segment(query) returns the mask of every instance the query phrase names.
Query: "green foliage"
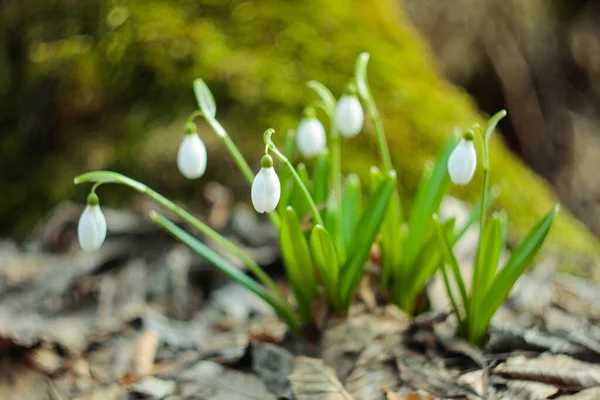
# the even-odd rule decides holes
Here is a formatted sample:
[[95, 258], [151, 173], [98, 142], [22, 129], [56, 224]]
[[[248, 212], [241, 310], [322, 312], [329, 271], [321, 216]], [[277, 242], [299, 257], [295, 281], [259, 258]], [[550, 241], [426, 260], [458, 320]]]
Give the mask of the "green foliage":
[[[442, 271], [447, 292], [458, 319], [460, 333], [471, 342], [478, 345], [482, 344], [492, 316], [505, 299], [518, 279], [527, 269], [545, 241], [559, 209], [559, 204], [555, 205], [529, 232], [522, 242], [512, 253], [508, 261], [498, 271], [498, 265], [504, 244], [505, 219], [503, 214], [497, 212], [486, 222], [485, 214], [488, 179], [490, 170], [489, 151], [488, 147], [490, 138], [498, 122], [507, 114], [503, 109], [489, 119], [485, 131], [481, 131], [482, 140], [483, 176], [482, 195], [480, 201], [480, 231], [477, 251], [474, 262], [474, 269], [471, 284], [471, 293], [468, 294], [459, 264], [452, 250], [454, 238], [452, 232], [448, 232], [436, 216], [431, 219], [435, 226], [438, 245], [443, 257], [440, 267]], [[454, 292], [446, 267], [449, 266], [459, 291], [459, 297]]]

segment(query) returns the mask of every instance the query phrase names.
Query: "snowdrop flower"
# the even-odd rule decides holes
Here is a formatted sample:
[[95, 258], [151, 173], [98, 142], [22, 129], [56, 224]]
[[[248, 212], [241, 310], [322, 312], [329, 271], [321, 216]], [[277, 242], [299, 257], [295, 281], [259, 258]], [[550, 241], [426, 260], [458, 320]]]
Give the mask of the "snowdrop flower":
[[297, 129], [296, 142], [297, 147], [302, 156], [309, 158], [316, 156], [324, 152], [326, 145], [326, 141], [325, 130], [321, 122], [315, 117], [315, 111], [311, 108], [307, 108], [305, 111], [304, 116]]
[[341, 135], [346, 138], [351, 138], [357, 135], [362, 129], [364, 121], [364, 113], [360, 102], [356, 94], [356, 87], [354, 84], [350, 84], [347, 89], [347, 93], [341, 96], [337, 104], [335, 112], [335, 118], [336, 126]]
[[100, 208], [98, 196], [93, 192], [88, 195], [87, 204], [78, 222], [78, 238], [81, 248], [86, 252], [91, 252], [99, 249], [105, 240], [107, 231], [107, 226], [105, 217]]
[[268, 212], [272, 212], [276, 207], [279, 201], [281, 192], [280, 183], [279, 179], [273, 167], [273, 159], [268, 155], [264, 155], [261, 161], [261, 169], [256, 176], [253, 182], [251, 190], [251, 197], [253, 205], [257, 212], [261, 213]]
[[463, 136], [463, 138], [452, 152], [448, 161], [448, 172], [453, 183], [457, 185], [465, 185], [470, 182], [476, 169], [477, 161], [477, 156], [473, 142], [473, 134], [471, 131], [467, 131]]
[[207, 149], [197, 133], [195, 124], [191, 122], [186, 124], [185, 135], [179, 147], [177, 158], [177, 165], [182, 175], [188, 179], [194, 179], [199, 178], [204, 175], [207, 164]]

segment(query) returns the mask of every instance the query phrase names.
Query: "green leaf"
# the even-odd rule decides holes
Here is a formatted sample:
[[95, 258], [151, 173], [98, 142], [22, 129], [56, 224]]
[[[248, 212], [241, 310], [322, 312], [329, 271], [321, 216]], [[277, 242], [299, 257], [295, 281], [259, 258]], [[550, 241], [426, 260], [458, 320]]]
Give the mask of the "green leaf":
[[[285, 167], [284, 164], [280, 164], [278, 171], [278, 175], [280, 180], [281, 190], [281, 197], [277, 208], [278, 210], [278, 214], [281, 214], [289, 204], [292, 192], [294, 186], [292, 176], [288, 168]], [[286, 134], [284, 145], [284, 156], [290, 160], [293, 160], [293, 152], [295, 144], [295, 132], [293, 129], [289, 129]]]
[[449, 238], [445, 235], [444, 229], [437, 215], [434, 215], [432, 218], [436, 231], [440, 250], [443, 258], [444, 263], [450, 266], [459, 288], [462, 302], [466, 310], [468, 310], [469, 304], [469, 299], [460, 268], [452, 249]]
[[438, 210], [442, 199], [448, 189], [450, 181], [447, 171], [447, 167], [448, 159], [458, 141], [457, 137], [453, 136], [448, 140], [433, 169], [430, 175], [426, 173], [417, 190], [417, 194], [408, 219], [408, 234], [403, 246], [404, 252], [404, 263], [409, 269], [418, 268], [414, 263], [424, 243], [424, 240], [432, 228], [432, 223], [431, 216]]
[[[403, 290], [401, 287], [404, 283], [402, 268], [403, 267], [402, 260], [402, 209], [400, 203], [399, 195], [395, 192], [392, 196], [385, 216], [381, 226], [381, 238], [380, 242], [381, 246], [382, 271], [381, 286], [383, 290], [387, 289], [390, 277], [393, 274], [396, 280], [394, 291], [397, 293]], [[372, 166], [370, 170], [371, 196], [374, 196], [374, 191], [384, 179], [383, 173], [376, 167]]]
[[388, 205], [395, 186], [396, 175], [394, 171], [391, 171], [389, 176], [380, 184], [378, 189], [369, 201], [362, 216], [353, 233], [346, 260], [341, 272], [341, 298], [345, 307], [349, 306], [351, 300], [355, 290], [362, 278], [364, 272], [364, 268], [370, 253], [372, 245], [378, 233]]
[[469, 331], [472, 332], [477, 321], [476, 319], [479, 314], [479, 308], [483, 306], [482, 299], [487, 289], [494, 278], [503, 246], [504, 242], [504, 223], [500, 213], [496, 212], [485, 226], [478, 247], [475, 259], [471, 290], [471, 299], [468, 323], [470, 324]]
[[287, 207], [283, 215], [280, 231], [280, 243], [281, 253], [284, 263], [286, 275], [297, 301], [302, 322], [306, 322], [312, 320], [312, 302], [317, 294], [317, 286], [313, 271], [313, 266], [309, 248], [297, 215], [291, 207]]
[[481, 313], [474, 317], [477, 322], [477, 328], [475, 332], [475, 339], [479, 338], [484, 334], [491, 319], [497, 308], [501, 305], [520, 276], [523, 274], [542, 245], [560, 208], [558, 204], [532, 228], [519, 247], [512, 252], [511, 256], [505, 265], [496, 276], [483, 298], [482, 307], [480, 307]]
[[370, 191], [369, 193], [370, 197], [373, 197], [383, 181], [384, 181], [385, 177], [381, 170], [379, 169], [375, 166], [371, 166], [369, 171], [370, 185]]
[[196, 78], [193, 83], [193, 88], [199, 109], [201, 110], [205, 117], [214, 119], [216, 114], [216, 104], [213, 96], [210, 90], [206, 84], [201, 78]]
[[330, 304], [336, 308], [340, 307], [337, 291], [337, 285], [339, 273], [339, 266], [335, 246], [327, 231], [321, 225], [316, 225], [313, 229], [310, 238], [310, 246], [314, 262], [326, 292]]
[[[307, 215], [310, 209], [310, 205], [308, 201], [304, 195], [300, 186], [294, 181], [289, 199], [289, 204], [297, 213], [302, 219]], [[300, 177], [305, 186], [310, 190], [311, 184], [308, 174], [306, 166], [304, 163], [299, 163], [296, 167], [296, 171]]]
[[232, 279], [256, 294], [274, 308], [276, 311], [293, 329], [297, 329], [297, 322], [296, 317], [291, 309], [278, 302], [275, 298], [270, 295], [265, 288], [247, 275], [239, 268], [234, 266], [221, 256], [204, 244], [160, 214], [153, 211], [150, 214], [151, 219], [164, 230], [199, 254], [221, 271]]
[[323, 103], [325, 107], [327, 112], [330, 116], [334, 113], [337, 101], [335, 97], [327, 87], [321, 83], [312, 79], [311, 81], [307, 82], [307, 86], [315, 92], [319, 97]]
[[483, 293], [489, 288], [494, 279], [499, 263], [501, 254], [504, 247], [505, 233], [505, 226], [506, 218], [504, 212], [497, 212], [492, 215], [490, 220], [485, 226], [482, 243], [479, 244], [482, 249], [481, 257], [479, 262], [482, 262], [480, 282], [479, 283]]
[[323, 204], [327, 201], [327, 197], [329, 193], [329, 153], [325, 152], [318, 157], [316, 163], [314, 167], [313, 176], [313, 199], [316, 205], [319, 206]]
[[370, 97], [369, 88], [367, 80], [367, 66], [370, 56], [368, 52], [362, 52], [358, 57], [355, 64], [355, 77], [358, 91], [362, 99], [366, 99]]
[[[414, 301], [424, 288], [427, 283], [436, 271], [443, 260], [442, 254], [440, 251], [437, 235], [432, 234], [428, 239], [425, 246], [423, 246], [416, 263], [419, 267], [413, 269], [409, 278], [405, 281], [403, 289], [398, 294], [402, 300], [399, 303], [402, 309], [409, 313], [414, 313]], [[443, 223], [443, 229], [445, 234], [449, 241], [453, 241], [456, 218], [451, 218]]]
[[339, 265], [343, 265], [346, 259], [346, 252], [342, 234], [340, 230], [341, 224], [340, 217], [341, 219], [341, 213], [337, 202], [334, 193], [330, 191], [326, 205], [324, 222], [326, 230], [328, 231], [335, 244], [337, 252]]
[[[472, 211], [466, 223], [455, 234], [454, 238], [454, 242], [458, 242], [464, 235], [473, 224], [480, 219], [481, 209], [480, 207], [473, 207]], [[487, 214], [492, 206], [498, 198], [499, 192], [496, 188], [492, 188], [487, 192], [486, 199], [486, 203], [484, 206], [484, 213]], [[478, 200], [475, 204], [480, 204], [482, 200]]]
[[358, 175], [353, 173], [346, 176], [342, 197], [342, 204], [341, 223], [342, 235], [347, 252], [349, 251], [348, 246], [353, 233], [362, 211], [362, 198], [361, 183]]

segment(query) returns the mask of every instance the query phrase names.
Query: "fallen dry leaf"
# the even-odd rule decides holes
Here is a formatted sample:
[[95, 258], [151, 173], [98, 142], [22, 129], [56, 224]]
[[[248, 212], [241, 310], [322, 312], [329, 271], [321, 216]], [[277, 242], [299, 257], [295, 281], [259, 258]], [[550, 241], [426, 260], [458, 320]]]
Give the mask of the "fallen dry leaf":
[[297, 400], [355, 400], [345, 389], [335, 374], [333, 368], [326, 366], [323, 360], [300, 356], [294, 359], [292, 370], [289, 378], [292, 388], [292, 392]]
[[159, 339], [157, 334], [152, 331], [146, 331], [141, 334], [136, 341], [133, 350], [131, 362], [131, 371], [134, 376], [139, 377], [147, 376], [151, 373], [159, 344]]
[[506, 362], [499, 365], [492, 372], [505, 377], [516, 379], [535, 381], [554, 385], [563, 389], [576, 390], [600, 386], [600, 366], [576, 360], [564, 355], [554, 355], [545, 353], [535, 358], [527, 358], [523, 356], [518, 356], [510, 358]]
[[183, 398], [200, 398], [206, 400], [228, 399], [235, 400], [276, 400], [275, 396], [269, 392], [265, 384], [255, 375], [228, 369], [216, 363], [209, 361], [200, 361], [182, 373], [179, 378], [178, 383], [178, 394]]

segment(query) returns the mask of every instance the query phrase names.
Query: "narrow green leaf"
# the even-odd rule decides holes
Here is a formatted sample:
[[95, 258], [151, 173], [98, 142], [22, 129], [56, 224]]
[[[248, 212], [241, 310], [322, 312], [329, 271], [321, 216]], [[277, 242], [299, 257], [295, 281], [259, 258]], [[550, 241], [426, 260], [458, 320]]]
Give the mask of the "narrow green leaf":
[[[458, 242], [475, 222], [480, 220], [481, 207], [473, 207], [468, 219], [466, 223], [455, 233], [454, 242]], [[487, 214], [497, 199], [500, 191], [495, 188], [491, 188], [488, 192], [486, 196], [486, 203], [484, 206], [484, 213]], [[480, 204], [481, 200], [479, 200], [474, 204]]]
[[392, 275], [397, 282], [401, 281], [406, 274], [403, 268], [402, 259], [402, 231], [403, 219], [402, 208], [400, 202], [400, 198], [396, 190], [392, 195], [387, 211], [381, 226], [381, 242], [382, 276], [382, 287], [385, 288], [389, 285], [389, 280]]
[[489, 284], [494, 277], [498, 264], [504, 241], [503, 220], [500, 214], [497, 211], [485, 225], [480, 241], [475, 258], [471, 288], [471, 301], [468, 321], [469, 327], [469, 332], [474, 332], [477, 315], [479, 315], [479, 308], [483, 306], [482, 299]]
[[313, 171], [313, 198], [316, 205], [319, 206], [326, 203], [329, 192], [329, 153], [325, 152], [318, 157]]
[[[403, 301], [399, 303], [402, 309], [409, 313], [414, 312], [414, 300], [422, 291], [425, 287], [427, 283], [439, 267], [440, 262], [443, 262], [443, 257], [439, 247], [437, 235], [433, 234], [427, 239], [426, 245], [422, 249], [416, 263], [419, 267], [412, 270], [404, 285], [404, 290], [399, 294]], [[452, 245], [456, 242], [453, 242], [456, 219], [452, 218], [443, 223], [443, 227], [444, 233]]]
[[297, 301], [302, 322], [306, 322], [312, 320], [312, 311], [311, 313], [312, 302], [317, 294], [317, 286], [313, 271], [312, 261], [308, 245], [298, 218], [297, 214], [291, 207], [287, 207], [283, 215], [280, 231], [280, 243], [281, 253], [284, 263], [286, 275]]
[[310, 246], [314, 262], [326, 292], [330, 304], [336, 308], [339, 307], [339, 302], [337, 290], [337, 286], [339, 273], [339, 266], [335, 246], [327, 231], [321, 225], [316, 225], [313, 229], [310, 238]]
[[345, 180], [342, 197], [342, 205], [341, 222], [342, 236], [348, 252], [349, 250], [348, 246], [353, 233], [362, 211], [362, 196], [361, 183], [358, 175], [352, 173], [347, 176]]
[[445, 264], [448, 264], [451, 268], [455, 279], [458, 285], [461, 297], [465, 310], [469, 310], [469, 300], [459, 264], [458, 263], [453, 252], [452, 247], [448, 238], [445, 234], [444, 229], [437, 215], [434, 215], [432, 218], [436, 231], [440, 248], [443, 258]]
[[291, 309], [278, 302], [274, 297], [269, 294], [265, 288], [247, 275], [240, 269], [234, 266], [221, 256], [204, 244], [160, 214], [152, 211], [150, 214], [151, 219], [164, 230], [199, 254], [212, 264], [222, 272], [260, 297], [273, 307], [276, 311], [293, 329], [297, 329], [298, 324], [295, 316]]
[[201, 78], [196, 78], [193, 83], [193, 88], [197, 103], [200, 110], [201, 110], [205, 117], [209, 117], [214, 119], [216, 114], [216, 104], [213, 96], [210, 90], [206, 84]]
[[542, 245], [560, 208], [557, 204], [552, 210], [533, 227], [518, 248], [513, 251], [510, 258], [502, 269], [496, 276], [483, 298], [482, 307], [480, 307], [481, 314], [473, 317], [478, 321], [476, 332], [476, 337], [483, 335], [487, 329], [488, 324], [496, 310], [501, 305], [520, 276], [523, 274]]
[[[292, 188], [289, 200], [289, 205], [297, 212], [298, 216], [302, 219], [307, 215], [310, 209], [310, 206], [302, 191], [301, 187], [294, 182]], [[305, 186], [310, 190], [312, 185], [309, 178], [306, 166], [304, 163], [299, 163], [296, 167], [296, 171], [300, 177]]]
[[319, 97], [323, 103], [325, 107], [327, 112], [330, 116], [334, 114], [336, 104], [337, 102], [335, 97], [327, 87], [321, 83], [312, 79], [311, 81], [307, 82], [307, 86], [315, 92]]
[[367, 66], [370, 56], [368, 52], [364, 52], [359, 55], [356, 61], [355, 66], [355, 77], [358, 91], [360, 95], [363, 99], [369, 98], [370, 94], [367, 79]]
[[379, 169], [375, 166], [371, 166], [369, 171], [370, 177], [370, 189], [369, 196], [372, 197], [374, 196], [383, 181], [384, 181], [385, 177], [381, 170]]
[[[281, 195], [278, 207], [278, 214], [281, 214], [289, 204], [293, 187], [293, 181], [292, 176], [288, 168], [286, 168], [281, 162], [278, 172], [281, 188]], [[284, 155], [290, 160], [292, 160], [295, 146], [295, 132], [293, 129], [289, 129], [286, 134], [284, 145]]]
[[481, 261], [483, 265], [481, 269], [481, 279], [480, 284], [483, 292], [485, 292], [493, 281], [499, 264], [501, 254], [504, 247], [505, 235], [505, 226], [506, 218], [504, 212], [497, 212], [493, 214], [484, 231], [484, 244]]
[[425, 174], [417, 190], [417, 194], [408, 219], [408, 235], [403, 246], [404, 252], [404, 264], [409, 268], [419, 268], [414, 263], [424, 243], [424, 239], [432, 228], [431, 216], [438, 210], [442, 199], [448, 189], [450, 181], [447, 171], [447, 165], [448, 159], [458, 140], [455, 136], [451, 136], [437, 160], [431, 174]]
[[381, 223], [386, 213], [387, 207], [395, 186], [396, 175], [394, 171], [391, 171], [389, 176], [381, 183], [375, 195], [371, 197], [359, 222], [356, 227], [351, 239], [349, 249], [346, 260], [341, 272], [341, 296], [344, 306], [348, 307], [355, 290], [362, 278], [364, 271], [364, 267], [370, 253], [372, 245], [380, 229]]
[[334, 242], [337, 252], [338, 258], [338, 262], [341, 266], [345, 263], [346, 257], [345, 247], [342, 234], [340, 230], [341, 226], [341, 213], [333, 192], [330, 192], [326, 205], [324, 222], [326, 230], [329, 232], [330, 236]]

